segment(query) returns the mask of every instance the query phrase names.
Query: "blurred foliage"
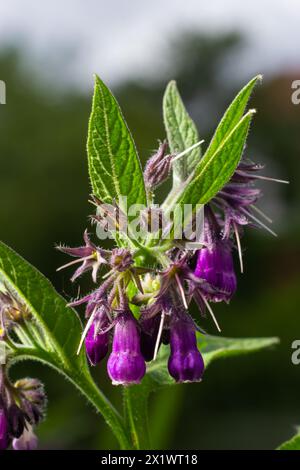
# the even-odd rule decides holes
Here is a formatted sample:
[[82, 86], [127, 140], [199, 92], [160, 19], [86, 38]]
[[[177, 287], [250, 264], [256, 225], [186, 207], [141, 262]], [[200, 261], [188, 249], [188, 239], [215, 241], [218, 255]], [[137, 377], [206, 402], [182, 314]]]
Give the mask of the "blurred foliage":
[[[257, 89], [251, 105], [258, 109], [247, 149], [247, 156], [268, 165], [265, 174], [292, 180], [290, 186], [281, 186], [271, 183], [262, 185], [266, 196], [261, 206], [270, 213], [280, 237], [276, 239], [262, 231], [253, 231], [244, 238], [246, 273], [239, 276], [239, 291], [230, 306], [216, 305], [214, 310], [226, 336], [279, 336], [283, 342], [274, 351], [220, 361], [211, 367], [201, 384], [181, 385], [161, 392], [151, 401], [152, 417], [151, 423], [153, 442], [156, 447], [209, 449], [274, 448], [291, 436], [293, 426], [300, 421], [299, 397], [300, 369], [291, 364], [291, 342], [300, 337], [299, 307], [300, 297], [299, 201], [300, 197], [299, 128], [300, 108], [290, 103], [291, 81], [299, 77], [284, 70], [281, 75], [270, 79]], [[1, 238], [34, 264], [53, 281], [56, 287], [68, 297], [76, 295], [78, 287], [70, 285], [67, 272], [56, 274], [55, 269], [65, 260], [53, 250], [55, 242], [63, 242], [72, 245], [79, 244], [91, 210], [88, 200], [89, 190], [85, 145], [92, 90], [92, 81], [88, 93], [72, 92], [44, 84], [22, 60], [24, 50], [11, 48], [0, 53], [0, 78], [7, 83], [7, 105], [0, 107], [0, 196]], [[170, 43], [162, 72], [158, 68], [155, 82], [141, 80], [121, 84], [115, 92], [137, 143], [143, 163], [164, 136], [161, 113], [161, 102], [164, 89], [169, 79], [174, 78], [191, 114], [198, 125], [200, 136], [208, 142], [217, 121], [241, 84], [228, 65], [238, 58], [243, 49], [241, 38], [236, 33], [213, 38], [189, 33]], [[41, 447], [46, 448], [114, 448], [116, 444], [108, 429], [71, 387], [53, 372], [36, 364], [20, 364], [14, 369], [13, 374], [35, 374], [45, 381], [49, 397], [48, 419], [40, 426]], [[109, 384], [103, 366], [93, 372], [116, 406], [120, 406], [118, 390]], [[209, 332], [216, 333], [209, 321], [204, 319], [204, 326]]]

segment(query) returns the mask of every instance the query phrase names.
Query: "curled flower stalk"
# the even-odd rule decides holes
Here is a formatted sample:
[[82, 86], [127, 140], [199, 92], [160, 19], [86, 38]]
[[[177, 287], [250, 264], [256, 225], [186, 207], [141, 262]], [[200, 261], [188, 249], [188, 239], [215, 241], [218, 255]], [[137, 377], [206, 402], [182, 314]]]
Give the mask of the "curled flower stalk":
[[[87, 323], [80, 346], [84, 344], [91, 365], [95, 365], [102, 361], [108, 353], [110, 342], [112, 349], [107, 364], [108, 374], [114, 385], [139, 384], [146, 372], [145, 362], [155, 360], [162, 342], [171, 346], [168, 367], [170, 375], [178, 382], [199, 381], [204, 373], [204, 363], [197, 346], [196, 331], [201, 331], [198, 319], [193, 319], [188, 310], [194, 300], [202, 315], [208, 311], [219, 331], [221, 330], [209, 303], [230, 302], [237, 289], [237, 277], [234, 266], [234, 255], [237, 250], [242, 264], [240, 239], [246, 225], [259, 228], [265, 227], [253, 214], [262, 191], [255, 186], [256, 179], [264, 178], [256, 174], [262, 166], [241, 162], [226, 185], [220, 190], [204, 208], [204, 227], [202, 248], [190, 251], [175, 240], [163, 253], [156, 254], [156, 248], [152, 248], [153, 265], [144, 264], [138, 251], [131, 247], [105, 250], [90, 241], [90, 236], [86, 230], [84, 236], [85, 246], [77, 248], [58, 247], [60, 250], [72, 256], [77, 256], [81, 264], [70, 279], [75, 279], [85, 272], [91, 271], [94, 283], [98, 284], [94, 291], [71, 302], [72, 307], [85, 303]], [[155, 188], [168, 176], [173, 156], [165, 156], [167, 145], [165, 141], [146, 164], [144, 175], [146, 187]], [[129, 304], [139, 306], [139, 313], [133, 316]], [[100, 266], [107, 271], [101, 275], [99, 270]], [[93, 198], [97, 205], [101, 204], [97, 198]], [[72, 267], [72, 262], [62, 267]], [[131, 296], [132, 288], [137, 292]]]
[[25, 378], [14, 383], [11, 383], [7, 375], [5, 367], [1, 365], [0, 372], [0, 449], [7, 449], [11, 444], [14, 450], [36, 450], [38, 441], [33, 429], [44, 419], [46, 402], [46, 398], [43, 385], [39, 380], [35, 379]]

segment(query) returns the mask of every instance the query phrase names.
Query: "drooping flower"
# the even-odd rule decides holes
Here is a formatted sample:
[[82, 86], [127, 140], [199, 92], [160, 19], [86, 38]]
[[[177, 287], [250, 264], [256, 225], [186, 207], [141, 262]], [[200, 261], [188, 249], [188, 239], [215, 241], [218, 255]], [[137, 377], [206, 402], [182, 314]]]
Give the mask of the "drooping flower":
[[14, 386], [18, 393], [22, 409], [23, 409], [26, 414], [28, 422], [33, 425], [36, 425], [42, 420], [45, 413], [46, 403], [47, 402], [44, 387], [41, 381], [37, 379], [33, 378], [24, 378], [15, 382]]
[[33, 430], [32, 426], [28, 425], [24, 429], [24, 430], [22, 434], [19, 438], [14, 438], [12, 442], [12, 446], [14, 450], [36, 450], [38, 446], [38, 439]]
[[9, 380], [6, 374], [5, 366], [1, 366], [0, 371], [0, 449], [7, 449], [13, 440], [13, 448], [24, 439], [28, 437], [27, 431], [40, 422], [44, 415], [46, 402], [46, 398], [42, 383], [36, 379], [24, 378], [12, 384]]
[[87, 333], [85, 340], [85, 346], [87, 355], [91, 364], [95, 366], [98, 363], [105, 357], [108, 352], [109, 342], [109, 334], [107, 328], [109, 325], [109, 321], [105, 307], [101, 306], [97, 310], [91, 325]]
[[257, 174], [264, 166], [243, 160], [242, 159], [230, 180], [205, 207], [205, 228], [206, 246], [199, 252], [196, 272], [196, 276], [201, 276], [215, 286], [221, 286], [221, 293], [214, 296], [208, 296], [209, 299], [215, 301], [230, 300], [236, 289], [236, 277], [234, 271], [231, 251], [233, 247], [232, 239], [235, 239], [240, 262], [241, 272], [243, 272], [243, 262], [240, 238], [243, 233], [245, 226], [264, 228], [272, 234], [276, 235], [259, 217], [272, 222], [255, 204], [262, 195], [261, 190], [255, 186], [255, 180], [264, 180], [285, 183], [289, 182], [271, 178]]
[[145, 168], [144, 173], [144, 179], [146, 187], [152, 190], [157, 187], [164, 182], [167, 178], [169, 174], [171, 166], [171, 162], [173, 157], [172, 155], [166, 155], [167, 145], [168, 147], [167, 141], [161, 143], [157, 151], [148, 161]]
[[214, 288], [214, 291], [208, 290], [206, 293], [206, 298], [214, 302], [218, 302], [223, 301], [228, 302], [235, 293], [237, 285], [236, 275], [234, 270], [232, 250], [231, 241], [219, 239], [208, 246], [204, 247], [198, 251], [196, 268], [194, 272], [195, 276], [205, 280]]
[[140, 382], [144, 375], [146, 370], [145, 362], [141, 352], [140, 343], [140, 336], [139, 327], [137, 322], [128, 308], [125, 308], [124, 310], [118, 313], [114, 330], [114, 334], [112, 348], [112, 352], [109, 357], [107, 365], [107, 371], [114, 385], [127, 385], [140, 383]]
[[31, 314], [27, 308], [6, 286], [2, 286], [2, 290], [0, 290], [0, 340], [3, 340], [12, 327], [19, 323], [21, 323], [25, 320], [30, 318]]
[[[137, 203], [145, 200], [147, 207], [143, 207], [137, 220], [140, 230], [136, 238], [136, 221], [127, 216], [127, 208], [122, 195], [117, 202], [113, 197], [121, 191], [107, 192], [104, 199], [111, 203], [104, 203], [96, 196], [92, 196], [92, 202], [98, 210], [92, 221], [98, 223], [98, 227], [111, 234], [119, 246], [109, 251], [102, 250], [90, 242], [86, 231], [84, 247], [62, 250], [77, 258], [81, 265], [73, 276], [73, 280], [85, 271], [92, 270], [94, 281], [98, 281], [97, 274], [101, 263], [108, 269], [94, 291], [69, 304], [75, 306], [86, 303], [86, 323], [78, 350], [85, 341], [86, 350], [91, 363], [96, 364], [107, 354], [109, 336], [113, 336], [112, 352], [108, 358], [107, 369], [114, 384], [139, 383], [145, 372], [145, 361], [155, 360], [161, 343], [171, 344], [171, 355], [169, 361], [169, 371], [176, 381], [196, 381], [201, 378], [204, 368], [203, 360], [197, 346], [196, 331], [200, 329], [188, 314], [189, 305], [195, 301], [203, 315], [208, 311], [220, 332], [218, 324], [209, 302], [229, 302], [238, 287], [233, 260], [234, 249], [238, 249], [242, 271], [242, 255], [240, 239], [245, 227], [249, 225], [267, 227], [255, 216], [255, 212], [266, 217], [256, 206], [262, 192], [254, 186], [255, 179], [269, 179], [258, 174], [261, 166], [241, 161], [230, 180], [204, 207], [204, 239], [199, 232], [199, 221], [202, 222], [202, 208], [184, 214], [184, 230], [182, 230], [181, 215], [176, 213], [176, 201], [182, 207], [182, 201], [188, 202], [190, 191], [189, 183], [195, 180], [193, 170], [181, 184], [173, 188], [161, 207], [156, 207], [153, 190], [168, 178], [172, 164], [198, 147], [202, 142], [198, 142], [174, 155], [167, 155], [168, 142], [164, 141], [148, 161], [144, 169], [145, 196], [136, 198]], [[132, 314], [129, 308], [130, 303], [140, 308], [139, 313]], [[157, 281], [157, 288], [152, 288], [152, 273]], [[100, 239], [104, 231], [98, 230], [98, 235]], [[192, 252], [189, 241], [197, 251]]]
[[204, 361], [198, 349], [195, 331], [197, 331], [191, 319], [183, 311], [177, 311], [172, 317], [170, 328], [170, 340], [171, 354], [168, 363], [168, 369], [171, 376], [178, 382], [192, 382], [201, 380], [204, 370]]

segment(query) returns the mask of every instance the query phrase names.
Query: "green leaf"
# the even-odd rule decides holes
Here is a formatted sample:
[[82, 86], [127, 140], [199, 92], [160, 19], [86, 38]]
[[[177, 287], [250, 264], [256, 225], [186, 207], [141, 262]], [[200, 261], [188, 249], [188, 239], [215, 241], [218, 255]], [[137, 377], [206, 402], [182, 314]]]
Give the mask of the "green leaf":
[[250, 111], [242, 118], [248, 101], [255, 84], [261, 79], [261, 75], [252, 79], [239, 93], [228, 108], [218, 126], [207, 150], [194, 171], [182, 186], [180, 191], [173, 191], [164, 204], [165, 209], [171, 211], [176, 203], [200, 205], [206, 203], [228, 182], [240, 160], [246, 139], [251, 117], [254, 111]]
[[[147, 367], [147, 373], [143, 380], [141, 385], [135, 385], [130, 388], [130, 392], [132, 399], [129, 405], [136, 404], [133, 406], [128, 406], [126, 395], [124, 402], [129, 417], [127, 421], [135, 442], [143, 448], [144, 442], [139, 442], [136, 436], [141, 432], [141, 428], [144, 428], [145, 440], [147, 437], [147, 402], [149, 394], [156, 391], [162, 387], [176, 384], [168, 371], [167, 365], [170, 352], [169, 346], [161, 345], [159, 353], [155, 361], [150, 362]], [[198, 344], [204, 359], [206, 368], [216, 359], [249, 353], [273, 346], [279, 342], [278, 338], [246, 338], [242, 339], [236, 338], [226, 338], [204, 335], [197, 333]]]
[[132, 385], [129, 387], [123, 387], [123, 404], [126, 427], [130, 432], [131, 439], [134, 449], [142, 449], [146, 450], [151, 448], [151, 444], [148, 419], [148, 401], [149, 393], [147, 388], [142, 385]]
[[100, 79], [96, 75], [92, 110], [89, 123], [88, 139], [87, 143], [89, 170], [93, 193], [104, 202], [111, 203], [113, 199], [119, 200], [119, 196], [127, 196], [127, 203], [128, 207], [134, 204], [146, 204], [146, 196], [142, 172], [140, 163], [133, 139], [124, 119], [119, 106], [116, 100], [110, 91]]
[[238, 94], [232, 102], [226, 111], [216, 130], [214, 135], [206, 152], [205, 153], [205, 159], [210, 159], [215, 153], [222, 143], [226, 138], [232, 131], [236, 126], [242, 117], [251, 94], [257, 82], [261, 80], [263, 76], [258, 75], [248, 82], [242, 90]]
[[196, 169], [194, 176], [191, 181], [184, 190], [178, 201], [181, 205], [188, 204], [192, 204], [193, 206], [205, 204], [216, 195], [229, 180], [233, 174], [240, 160], [244, 148], [251, 120], [254, 110], [250, 110], [237, 124], [215, 150], [214, 154], [206, 153], [205, 154]]
[[204, 336], [198, 333], [198, 341], [199, 347], [203, 355], [206, 367], [212, 363], [216, 359], [238, 355], [246, 354], [259, 351], [266, 348], [273, 346], [279, 343], [279, 339], [277, 337], [259, 338], [226, 338], [215, 336]]
[[80, 340], [82, 329], [80, 320], [75, 311], [67, 306], [65, 300], [57, 293], [52, 285], [42, 274], [10, 248], [0, 241], [0, 280], [14, 292], [31, 313], [42, 333], [40, 342], [43, 346], [44, 352], [47, 356], [52, 365], [66, 372], [75, 367], [87, 367], [83, 359], [84, 355], [77, 356], [76, 351]]
[[289, 440], [280, 445], [277, 449], [278, 450], [300, 450], [300, 428], [295, 436], [294, 436]]
[[[131, 438], [134, 449], [146, 449], [151, 448], [151, 441], [149, 447], [149, 440], [151, 436], [148, 431], [148, 406], [147, 406], [149, 394], [165, 386], [176, 384], [168, 372], [167, 364], [170, 353], [170, 348], [162, 344], [158, 356], [155, 361], [150, 362], [147, 367], [147, 373], [140, 385], [133, 385], [123, 390], [125, 417], [126, 426], [130, 431]], [[274, 345], [278, 343], [278, 338], [257, 338], [233, 339], [197, 334], [199, 347], [202, 353], [206, 367], [212, 362], [219, 358], [249, 353], [263, 349]]]
[[[279, 342], [278, 338], [246, 338], [242, 339], [236, 338], [225, 338], [206, 335], [205, 336], [198, 333], [197, 336], [199, 348], [203, 356], [206, 368], [215, 360], [224, 357], [224, 358], [235, 355], [239, 355], [254, 352], [274, 345]], [[174, 384], [174, 380], [170, 376], [167, 369], [167, 364], [170, 351], [168, 346], [162, 345], [159, 353], [157, 359], [149, 364], [146, 377], [147, 385], [151, 390], [161, 386]]]
[[[190, 117], [183, 103], [177, 88], [175, 81], [171, 81], [168, 85], [165, 92], [163, 100], [163, 116], [169, 145], [172, 153], [179, 153], [191, 146], [199, 141], [198, 132], [194, 122]], [[196, 148], [185, 156], [174, 162], [173, 167], [173, 187], [178, 186], [188, 178], [201, 158], [201, 153], [200, 148]]]

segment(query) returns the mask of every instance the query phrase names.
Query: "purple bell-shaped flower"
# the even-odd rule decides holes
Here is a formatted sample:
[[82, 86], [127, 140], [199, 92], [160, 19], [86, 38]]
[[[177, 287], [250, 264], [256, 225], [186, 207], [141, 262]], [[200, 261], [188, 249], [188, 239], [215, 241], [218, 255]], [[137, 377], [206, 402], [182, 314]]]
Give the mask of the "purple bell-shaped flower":
[[197, 262], [194, 274], [198, 277], [207, 281], [214, 290], [206, 293], [206, 299], [216, 302], [225, 301], [227, 302], [231, 299], [235, 292], [237, 287], [237, 281], [233, 263], [233, 259], [230, 242], [226, 240], [218, 240], [212, 244], [199, 250], [198, 253]]
[[140, 345], [140, 336], [138, 324], [128, 309], [119, 314], [116, 322], [112, 347], [112, 352], [109, 357], [107, 365], [107, 371], [114, 385], [127, 385], [140, 383], [146, 371], [145, 361], [142, 355]]
[[170, 328], [170, 340], [171, 354], [168, 363], [168, 368], [170, 375], [174, 378], [176, 382], [190, 382], [199, 381], [202, 377], [204, 370], [204, 361], [198, 349], [195, 331], [195, 327], [190, 319], [186, 316], [181, 316], [181, 315], [173, 319]]
[[109, 334], [106, 330], [109, 324], [107, 315], [105, 311], [101, 310], [96, 316], [91, 325], [86, 336], [85, 341], [85, 346], [87, 355], [91, 364], [95, 366], [97, 364], [105, 357], [108, 352], [109, 342]]

